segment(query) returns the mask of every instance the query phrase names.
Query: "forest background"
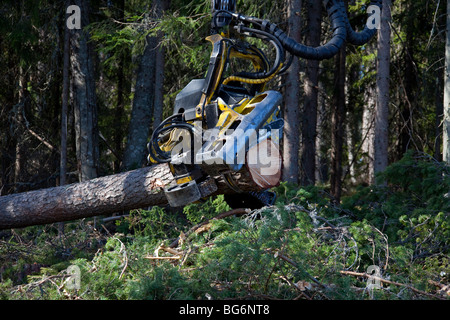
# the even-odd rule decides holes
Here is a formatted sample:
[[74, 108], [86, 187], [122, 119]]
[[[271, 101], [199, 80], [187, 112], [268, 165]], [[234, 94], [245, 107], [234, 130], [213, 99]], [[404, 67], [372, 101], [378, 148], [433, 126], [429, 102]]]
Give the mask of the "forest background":
[[[120, 220], [99, 217], [68, 223], [0, 231], [0, 293], [2, 298], [25, 299], [176, 299], [221, 298], [306, 299], [367, 298], [398, 299], [446, 299], [449, 295], [449, 199], [448, 136], [445, 115], [450, 96], [445, 55], [450, 46], [447, 29], [450, 9], [444, 1], [385, 1], [379, 34], [363, 47], [345, 46], [335, 58], [319, 62], [295, 59], [289, 72], [273, 80], [270, 87], [281, 91], [285, 98], [282, 109], [287, 133], [283, 142], [284, 171], [282, 184], [273, 190], [278, 194], [277, 204], [240, 217], [209, 220], [231, 209], [220, 197], [185, 207], [182, 212], [156, 207], [133, 211]], [[204, 39], [210, 33], [211, 11], [210, 0], [177, 1], [108, 0], [46, 1], [3, 1], [0, 6], [0, 123], [1, 173], [0, 196], [83, 181], [145, 166], [146, 144], [154, 127], [171, 114], [176, 94], [190, 81], [205, 76], [211, 47]], [[271, 20], [302, 43], [317, 46], [330, 38], [329, 23], [319, 1], [307, 0], [238, 0], [238, 12]], [[353, 27], [366, 24], [368, 1], [346, 1]], [[74, 4], [81, 9], [81, 29], [66, 29], [68, 6]], [[72, 290], [65, 287], [70, 265], [78, 265], [82, 274], [81, 288]], [[375, 265], [382, 280], [378, 290], [367, 290], [368, 268]], [[189, 234], [173, 253], [163, 244]], [[166, 259], [154, 259], [155, 252], [163, 255]]]

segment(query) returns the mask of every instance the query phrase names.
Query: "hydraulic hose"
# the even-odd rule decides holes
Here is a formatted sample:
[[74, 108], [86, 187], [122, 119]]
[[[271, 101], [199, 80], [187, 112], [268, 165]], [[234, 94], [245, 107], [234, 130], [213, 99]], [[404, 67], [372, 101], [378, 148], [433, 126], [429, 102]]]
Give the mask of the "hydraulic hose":
[[269, 33], [262, 31], [241, 26], [238, 26], [237, 29], [239, 33], [246, 32], [255, 34], [264, 39], [265, 38], [270, 40], [268, 41], [272, 44], [276, 51], [276, 57], [272, 67], [269, 71], [265, 72], [242, 72], [237, 74], [236, 76], [251, 79], [265, 79], [270, 77], [274, 74], [280, 69], [280, 65], [283, 63], [285, 58], [281, 43], [276, 37]]
[[[194, 137], [193, 126], [190, 124], [183, 122], [174, 122], [173, 120], [176, 118], [180, 118], [183, 116], [180, 114], [175, 114], [164, 120], [157, 128], [152, 135], [151, 142], [149, 143], [148, 150], [152, 158], [159, 163], [170, 162], [171, 158], [166, 155], [159, 147], [157, 139], [158, 136], [167, 131], [178, 128], [187, 129], [190, 135], [191, 141], [191, 146], [193, 146]], [[169, 126], [165, 126], [169, 122], [173, 122]]]
[[316, 60], [322, 60], [331, 58], [337, 54], [347, 38], [347, 30], [346, 23], [347, 17], [343, 10], [343, 3], [335, 0], [333, 1], [327, 1], [326, 6], [327, 12], [331, 22], [333, 34], [332, 38], [329, 42], [322, 46], [316, 47], [312, 47], [303, 45], [286, 35], [286, 33], [274, 24], [266, 20], [262, 21], [263, 30], [268, 32], [277, 37], [285, 49], [290, 52], [290, 53], [305, 59]]
[[[258, 25], [262, 30], [271, 34], [277, 38], [285, 49], [292, 54], [305, 59], [316, 60], [322, 60], [331, 58], [337, 54], [346, 41], [355, 45], [362, 45], [368, 42], [376, 33], [376, 28], [369, 28], [366, 24], [365, 29], [359, 32], [355, 32], [350, 23], [343, 0], [323, 0], [323, 4], [327, 11], [331, 24], [333, 33], [332, 38], [329, 42], [324, 45], [317, 47], [312, 47], [301, 44], [288, 36], [285, 32], [269, 21], [239, 14], [231, 12], [226, 12], [231, 16], [236, 19], [246, 23], [252, 23]], [[381, 11], [382, 5], [382, 0], [372, 0], [371, 5], [378, 6]], [[225, 11], [221, 10], [216, 13], [224, 13]]]
[[[375, 27], [369, 28], [366, 23], [366, 25], [363, 31], [359, 32], [355, 32], [352, 27], [349, 21], [348, 17], [346, 18], [347, 40], [348, 42], [354, 45], [363, 45], [366, 43], [376, 34], [377, 30]], [[370, 4], [370, 6], [378, 6], [381, 11], [382, 7], [382, 0], [372, 0]]]

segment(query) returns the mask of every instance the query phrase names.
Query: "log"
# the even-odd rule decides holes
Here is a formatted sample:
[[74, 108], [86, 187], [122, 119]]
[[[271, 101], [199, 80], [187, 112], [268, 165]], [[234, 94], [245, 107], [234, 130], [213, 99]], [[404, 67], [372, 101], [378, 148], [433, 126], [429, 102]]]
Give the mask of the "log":
[[[45, 189], [8, 195], [0, 197], [0, 230], [68, 221], [142, 208], [167, 204], [167, 200], [163, 191], [163, 188], [176, 184], [167, 164], [156, 165], [118, 174], [94, 179], [80, 183]], [[211, 195], [236, 193], [236, 186], [242, 191], [255, 191], [263, 189], [254, 183], [249, 173], [245, 169], [233, 174], [233, 178], [237, 185], [231, 186], [221, 177], [215, 177], [214, 180], [217, 186], [217, 190], [210, 194], [206, 189], [205, 194]]]

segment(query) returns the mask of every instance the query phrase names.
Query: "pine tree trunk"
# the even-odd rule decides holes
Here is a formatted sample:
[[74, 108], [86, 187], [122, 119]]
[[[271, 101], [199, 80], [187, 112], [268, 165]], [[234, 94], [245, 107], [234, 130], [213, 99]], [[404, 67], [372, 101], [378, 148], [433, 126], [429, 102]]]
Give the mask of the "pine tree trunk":
[[135, 92], [131, 117], [128, 129], [128, 134], [123, 161], [123, 166], [124, 170], [128, 170], [138, 168], [145, 164], [146, 154], [146, 147], [152, 121], [152, 115], [154, 103], [155, 83], [155, 57], [156, 37], [147, 37], [147, 42], [138, 69], [135, 87]]
[[340, 202], [342, 187], [342, 164], [344, 136], [344, 126], [346, 110], [345, 93], [346, 53], [346, 46], [344, 45], [340, 50], [336, 60], [335, 87], [332, 116], [331, 153], [331, 170], [330, 175], [331, 193], [333, 196], [336, 203]]
[[77, 157], [79, 173], [79, 181], [85, 181], [91, 179], [96, 178], [98, 174], [98, 160], [99, 156], [98, 141], [97, 107], [96, 100], [94, 69], [91, 50], [89, 42], [90, 37], [88, 32], [84, 29], [89, 23], [89, 8], [86, 0], [78, 0], [73, 2], [81, 8], [81, 29], [72, 29], [71, 42], [72, 55], [71, 59], [73, 80], [74, 98], [74, 111], [76, 131], [76, 141]]
[[354, 146], [356, 145], [355, 128], [352, 126], [356, 123], [354, 120], [354, 115], [350, 110], [346, 114], [347, 121], [346, 122], [346, 140], [348, 156], [348, 167], [344, 175], [343, 180], [344, 180], [348, 173], [350, 182], [352, 185], [356, 185], [357, 182], [355, 174], [355, 168], [354, 164], [356, 155]]
[[[61, 136], [60, 159], [60, 185], [65, 185], [66, 183], [67, 152], [67, 137], [68, 123], [67, 119], [68, 115], [69, 88], [70, 82], [69, 76], [70, 58], [70, 33], [69, 29], [65, 28], [64, 37], [63, 65], [63, 87], [61, 101], [62, 99], [61, 118]], [[66, 1], [66, 5], [68, 5], [70, 1]]]
[[153, 129], [156, 129], [162, 121], [163, 117], [164, 97], [163, 84], [164, 86], [164, 75], [165, 51], [164, 47], [160, 45], [157, 49], [155, 60], [155, 87], [154, 104]]
[[[317, 126], [316, 133], [317, 131], [316, 144], [316, 181], [321, 183], [325, 183], [328, 179], [328, 155], [329, 145], [328, 140], [329, 133], [328, 126], [327, 109], [327, 105], [325, 95], [321, 94], [318, 104], [317, 121]], [[319, 82], [319, 91], [323, 92], [324, 90], [322, 82]]]
[[[155, 90], [154, 101], [153, 130], [162, 122], [163, 116], [163, 110], [164, 102], [163, 98], [164, 88], [165, 53], [165, 49], [162, 44], [163, 34], [164, 33], [160, 32], [157, 38], [158, 48], [156, 49], [155, 64]], [[161, 18], [164, 12], [169, 8], [170, 4], [170, 0], [156, 0], [155, 3], [155, 9], [157, 17]]]
[[19, 66], [19, 81], [18, 102], [14, 109], [14, 129], [15, 150], [14, 173], [14, 188], [15, 192], [20, 192], [22, 191], [19, 185], [24, 179], [25, 175], [26, 161], [26, 149], [24, 145], [25, 141], [24, 136], [25, 126], [24, 115], [26, 110], [25, 105], [27, 102], [25, 85], [26, 87], [27, 80], [23, 68]]
[[388, 164], [388, 138], [389, 126], [388, 122], [389, 112], [389, 99], [390, 63], [390, 34], [391, 30], [390, 26], [391, 16], [391, 0], [384, 0], [383, 5], [381, 27], [379, 32], [377, 64], [377, 96], [376, 113], [374, 127], [374, 174], [385, 170]]
[[[98, 178], [75, 184], [21, 193], [0, 197], [0, 229], [18, 228], [73, 220], [95, 216], [112, 214], [117, 212], [168, 204], [162, 188], [174, 184], [174, 178], [167, 164], [160, 164], [114, 175]], [[257, 191], [261, 189], [253, 181], [248, 173], [244, 170], [233, 175], [236, 184], [243, 191]], [[210, 196], [236, 193], [220, 178], [215, 179], [218, 190], [209, 195], [208, 187], [200, 187], [201, 191]]]
[[369, 184], [373, 184], [374, 172], [373, 168], [374, 158], [374, 150], [373, 146], [374, 142], [374, 125], [375, 121], [376, 99], [375, 88], [369, 85], [366, 95], [365, 99], [365, 103], [363, 111], [361, 136], [362, 140], [362, 151], [366, 168], [365, 173], [363, 179], [365, 183]]
[[[302, 123], [301, 165], [302, 169], [301, 176], [301, 184], [306, 185], [315, 184], [315, 170], [316, 136], [318, 96], [319, 64], [319, 60], [306, 60], [306, 75], [304, 85], [305, 96], [304, 109]], [[322, 5], [320, 1], [308, 0], [308, 24], [309, 30], [307, 38], [307, 46], [318, 47], [320, 44], [321, 24], [322, 16], [321, 11]]]
[[[129, 93], [127, 89], [125, 84], [127, 83], [124, 72], [124, 67], [127, 62], [128, 53], [128, 49], [124, 48], [119, 58], [117, 73], [117, 102], [114, 115], [114, 120], [113, 137], [115, 153], [117, 153], [118, 157], [122, 157], [123, 152], [123, 148], [124, 126], [123, 121], [125, 105], [125, 98]], [[118, 13], [117, 11], [118, 20], [125, 23], [125, 0], [120, 0], [118, 3]], [[116, 158], [113, 164], [114, 166], [114, 172], [120, 172], [121, 164], [121, 158]]]
[[[61, 99], [62, 104], [61, 111], [61, 127], [60, 150], [59, 173], [60, 171], [59, 184], [61, 186], [66, 185], [67, 165], [67, 140], [68, 120], [67, 122], [68, 114], [69, 88], [70, 82], [69, 76], [70, 58], [70, 32], [68, 28], [64, 28], [63, 62], [63, 85]], [[64, 232], [64, 223], [60, 222], [58, 226], [58, 232], [61, 236]], [[65, 1], [66, 8], [69, 4], [69, 1]]]
[[405, 95], [400, 104], [400, 109], [401, 109], [399, 122], [400, 128], [399, 146], [395, 161], [400, 160], [403, 156], [414, 144], [413, 123], [413, 119], [412, 117], [414, 108], [415, 94], [417, 91], [417, 86], [415, 78], [416, 76], [415, 67], [415, 63], [413, 59], [414, 53], [415, 38], [411, 29], [407, 26], [406, 37], [405, 55], [403, 59], [405, 64], [403, 77], [404, 95]]
[[158, 188], [172, 183], [173, 178], [166, 164], [110, 176], [90, 180], [75, 184], [0, 197], [0, 229], [13, 228], [72, 220], [139, 208], [150, 205], [156, 205], [165, 203], [165, 196]]
[[446, 50], [445, 54], [446, 60], [445, 64], [444, 91], [444, 112], [443, 135], [443, 160], [449, 164], [450, 164], [450, 0], [447, 0], [447, 19]]
[[[300, 69], [298, 57], [294, 57], [293, 62], [287, 74], [286, 79], [285, 95], [284, 116], [285, 126], [284, 124], [283, 153], [283, 160], [284, 166], [282, 180], [297, 184], [299, 181], [299, 159], [300, 127], [299, 129], [300, 117], [299, 111], [300, 86], [299, 73]], [[300, 15], [302, 4], [302, 0], [290, 0], [288, 3], [289, 36], [299, 42], [301, 37]]]
[[441, 147], [442, 143], [442, 137], [441, 130], [442, 130], [441, 126], [443, 114], [443, 92], [442, 90], [443, 86], [443, 82], [444, 78], [440, 77], [440, 71], [436, 76], [435, 109], [435, 134], [434, 151], [433, 155], [436, 160], [440, 162], [443, 160], [442, 157]]
[[350, 184], [356, 185], [357, 181], [356, 177], [355, 164], [357, 156], [357, 148], [356, 148], [359, 137], [358, 132], [359, 117], [360, 115], [357, 111], [355, 107], [356, 103], [356, 95], [360, 93], [354, 93], [354, 89], [352, 85], [356, 82], [359, 76], [359, 66], [353, 65], [349, 73], [348, 78], [346, 85], [347, 97], [348, 95], [347, 102], [348, 101], [346, 110], [346, 138], [348, 158], [348, 166], [344, 175], [343, 180], [344, 182], [348, 174], [349, 176]]

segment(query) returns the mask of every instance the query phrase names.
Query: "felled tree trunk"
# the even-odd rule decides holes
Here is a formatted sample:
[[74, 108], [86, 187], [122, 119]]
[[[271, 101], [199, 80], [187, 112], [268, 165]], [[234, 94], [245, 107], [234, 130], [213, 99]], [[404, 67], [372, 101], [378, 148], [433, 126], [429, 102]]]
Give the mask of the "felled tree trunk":
[[[115, 213], [116, 212], [167, 204], [163, 188], [175, 183], [172, 175], [167, 164], [160, 164], [114, 175], [98, 178], [75, 184], [11, 195], [0, 197], [0, 229], [19, 228], [29, 226], [46, 224]], [[261, 190], [253, 181], [248, 173], [243, 171], [234, 174], [237, 187], [243, 191]], [[220, 178], [215, 179], [217, 190], [211, 195], [233, 193], [233, 189]]]

